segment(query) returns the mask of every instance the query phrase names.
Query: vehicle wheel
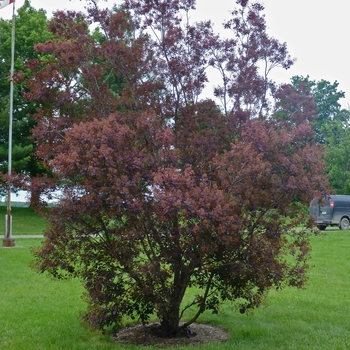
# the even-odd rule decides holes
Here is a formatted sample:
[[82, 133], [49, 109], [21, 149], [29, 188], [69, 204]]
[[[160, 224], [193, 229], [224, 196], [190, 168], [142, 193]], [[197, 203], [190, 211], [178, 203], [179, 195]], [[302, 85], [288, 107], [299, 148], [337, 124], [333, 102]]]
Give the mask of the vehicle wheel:
[[342, 230], [348, 230], [350, 226], [350, 222], [348, 218], [345, 217], [341, 219], [339, 227]]
[[327, 226], [325, 225], [318, 225], [318, 229], [323, 231], [324, 230], [325, 230]]

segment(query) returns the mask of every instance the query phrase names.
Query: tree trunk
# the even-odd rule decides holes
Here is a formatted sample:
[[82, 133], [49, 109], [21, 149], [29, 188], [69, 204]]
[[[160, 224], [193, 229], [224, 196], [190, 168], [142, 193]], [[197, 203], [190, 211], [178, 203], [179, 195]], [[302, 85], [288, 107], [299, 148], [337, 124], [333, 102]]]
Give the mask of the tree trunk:
[[176, 336], [178, 332], [179, 328], [180, 318], [180, 306], [179, 304], [176, 306], [172, 307], [165, 312], [161, 317], [161, 324], [159, 337], [160, 336], [163, 338], [172, 338]]
[[175, 337], [178, 333], [180, 329], [180, 307], [187, 288], [190, 280], [190, 276], [192, 268], [187, 270], [182, 264], [174, 271], [174, 286], [172, 294], [170, 298], [169, 304], [165, 306], [163, 310], [159, 314], [161, 325], [160, 336], [166, 338], [170, 338]]
[[30, 191], [30, 201], [29, 206], [32, 208], [38, 207], [40, 203], [40, 199], [41, 191], [38, 191], [37, 189]]

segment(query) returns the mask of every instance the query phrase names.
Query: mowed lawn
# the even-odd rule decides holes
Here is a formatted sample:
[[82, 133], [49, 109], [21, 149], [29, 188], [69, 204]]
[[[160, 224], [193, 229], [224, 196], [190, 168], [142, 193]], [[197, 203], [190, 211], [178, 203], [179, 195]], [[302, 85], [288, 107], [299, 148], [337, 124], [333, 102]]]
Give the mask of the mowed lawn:
[[[44, 218], [36, 214], [32, 208], [24, 207], [11, 207], [12, 225], [12, 235], [38, 235], [42, 234], [44, 229], [45, 229], [46, 223]], [[0, 230], [3, 230], [0, 234], [4, 234], [4, 226], [5, 216], [7, 213], [7, 206], [0, 206]]]
[[[201, 316], [200, 321], [219, 325], [228, 330], [230, 334], [229, 342], [220, 344], [210, 344], [196, 348], [200, 350], [209, 349], [213, 350], [290, 349], [315, 349], [319, 350], [350, 349], [350, 231], [328, 230], [312, 238], [313, 251], [310, 266], [308, 284], [305, 289], [299, 290], [291, 288], [270, 292], [266, 304], [250, 315], [242, 315], [226, 303], [218, 315], [207, 313]], [[79, 314], [86, 308], [81, 296], [83, 291], [78, 281], [58, 281], [30, 270], [29, 263], [33, 259], [29, 247], [40, 244], [41, 239], [16, 239], [16, 248], [0, 248], [0, 349], [18, 350], [23, 349], [47, 350], [54, 349], [60, 350], [125, 349], [155, 349], [150, 347], [119, 345], [107, 336], [86, 328], [79, 322]]]

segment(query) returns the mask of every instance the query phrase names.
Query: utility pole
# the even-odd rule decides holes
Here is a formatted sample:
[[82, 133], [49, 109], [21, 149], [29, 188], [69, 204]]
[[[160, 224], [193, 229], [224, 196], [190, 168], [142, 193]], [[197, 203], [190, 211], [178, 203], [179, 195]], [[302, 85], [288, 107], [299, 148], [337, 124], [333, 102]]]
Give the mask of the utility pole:
[[14, 60], [15, 38], [15, 1], [13, 1], [12, 30], [11, 53], [11, 60], [10, 83], [10, 102], [9, 125], [9, 135], [8, 158], [8, 175], [7, 198], [7, 213], [5, 217], [5, 233], [3, 241], [3, 247], [15, 247], [15, 240], [12, 236], [12, 226], [11, 203], [11, 186], [12, 164], [12, 132], [13, 110], [13, 92], [14, 86], [13, 82], [14, 70]]

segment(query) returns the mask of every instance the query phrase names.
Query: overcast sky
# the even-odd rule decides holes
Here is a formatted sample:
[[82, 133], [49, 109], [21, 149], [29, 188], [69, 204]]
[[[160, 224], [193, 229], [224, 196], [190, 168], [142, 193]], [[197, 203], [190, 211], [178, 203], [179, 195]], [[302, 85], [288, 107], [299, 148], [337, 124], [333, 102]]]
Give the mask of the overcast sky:
[[[265, 7], [266, 20], [269, 34], [282, 42], [287, 42], [290, 54], [298, 60], [291, 69], [287, 71], [280, 69], [274, 71], [273, 79], [280, 83], [288, 83], [293, 75], [309, 76], [313, 80], [327, 80], [331, 82], [338, 81], [340, 90], [344, 91], [346, 95], [342, 102], [343, 107], [348, 108], [350, 104], [350, 75], [349, 71], [350, 53], [348, 35], [350, 31], [350, 23], [349, 18], [350, 2], [342, 0], [325, 1], [319, 0], [261, 0]], [[201, 19], [210, 19], [216, 24], [215, 28], [219, 30], [224, 19], [229, 19], [229, 12], [237, 0], [197, 0], [197, 16]], [[32, 6], [36, 8], [45, 8], [49, 17], [55, 9], [84, 9], [85, 1], [73, 0], [31, 0]], [[5, 18], [10, 18], [12, 13], [12, 6], [8, 6], [0, 10], [0, 17]], [[109, 0], [105, 2], [99, 0], [100, 7], [110, 7], [120, 0]], [[25, 0], [16, 0], [16, 7], [22, 6]]]

